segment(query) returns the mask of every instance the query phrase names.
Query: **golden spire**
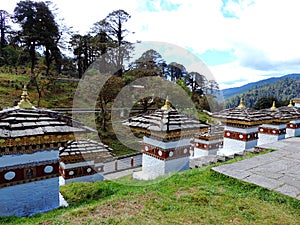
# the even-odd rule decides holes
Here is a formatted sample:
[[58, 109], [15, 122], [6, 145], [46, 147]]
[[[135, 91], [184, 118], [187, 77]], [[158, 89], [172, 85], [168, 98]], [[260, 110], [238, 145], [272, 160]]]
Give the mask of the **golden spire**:
[[243, 98], [241, 98], [240, 101], [238, 108], [246, 108], [243, 102]]
[[169, 105], [168, 95], [165, 102], [165, 105], [160, 108], [163, 110], [170, 110], [171, 108], [170, 103]]
[[271, 108], [271, 110], [276, 110], [277, 109], [275, 105], [275, 101], [274, 100]]
[[293, 104], [291, 103], [293, 103], [291, 99], [288, 106], [289, 107], [293, 107]]
[[24, 85], [23, 91], [21, 97], [21, 99], [17, 106], [21, 108], [33, 108], [33, 105], [30, 103], [28, 94], [26, 85]]

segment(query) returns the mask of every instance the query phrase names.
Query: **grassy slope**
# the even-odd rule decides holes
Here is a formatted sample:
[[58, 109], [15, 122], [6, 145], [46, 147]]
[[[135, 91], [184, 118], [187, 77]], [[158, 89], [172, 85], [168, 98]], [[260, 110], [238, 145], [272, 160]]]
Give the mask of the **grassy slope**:
[[[72, 107], [73, 102], [72, 99], [77, 87], [77, 83], [69, 83], [54, 81], [45, 81], [40, 85], [43, 90], [41, 101], [41, 107], [50, 108], [55, 108]], [[15, 105], [15, 103], [19, 101], [22, 90], [23, 85], [28, 83], [30, 78], [28, 76], [12, 75], [0, 73], [0, 108], [10, 107]], [[36, 106], [38, 99], [38, 95], [35, 87], [31, 85], [28, 89], [31, 102]]]
[[0, 224], [122, 224], [300, 224], [300, 201], [269, 191], [263, 188], [241, 182], [210, 171], [210, 167], [195, 169], [175, 174], [169, 178], [149, 185], [145, 182], [131, 180], [128, 176], [115, 182], [109, 181], [90, 183], [77, 183], [69, 184], [61, 188], [62, 193], [70, 204], [69, 208], [60, 209], [28, 218], [6, 218], [0, 219]]

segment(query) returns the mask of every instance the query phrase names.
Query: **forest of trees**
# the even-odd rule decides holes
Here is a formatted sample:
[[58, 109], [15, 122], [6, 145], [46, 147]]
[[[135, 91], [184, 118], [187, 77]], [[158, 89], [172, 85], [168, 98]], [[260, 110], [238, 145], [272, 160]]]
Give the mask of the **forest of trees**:
[[[82, 78], [88, 68], [100, 58], [102, 65], [108, 64], [115, 70], [103, 72], [113, 72], [114, 76], [106, 85], [101, 92], [98, 101], [98, 105], [102, 109], [99, 118], [102, 130], [107, 130], [107, 121], [110, 116], [107, 109], [120, 89], [134, 80], [142, 77], [155, 76], [181, 86], [188, 94], [194, 102], [199, 111], [206, 110], [210, 111], [221, 109], [222, 105], [217, 102], [216, 97], [220, 91], [217, 81], [207, 79], [204, 75], [194, 71], [187, 71], [184, 65], [174, 62], [166, 62], [158, 52], [152, 49], [146, 51], [134, 61], [131, 56], [135, 45], [126, 39], [127, 35], [134, 32], [126, 29], [126, 22], [132, 18], [126, 11], [120, 9], [112, 12], [105, 16], [91, 27], [89, 32], [85, 34], [76, 33], [70, 28], [64, 25], [64, 21], [57, 18], [55, 6], [50, 2], [24, 0], [17, 3], [12, 16], [4, 10], [0, 10], [0, 72], [19, 75], [28, 75], [30, 79], [30, 85], [36, 86], [40, 99], [42, 96], [40, 84], [41, 78], [52, 79], [60, 77]], [[145, 99], [140, 100], [137, 107], [142, 107], [144, 112], [152, 106], [162, 102], [162, 99]], [[67, 51], [70, 54], [62, 54]]]
[[268, 84], [259, 85], [244, 93], [240, 95], [237, 95], [231, 98], [226, 101], [226, 108], [230, 108], [238, 106], [241, 97], [243, 99], [244, 103], [247, 107], [251, 108], [258, 109], [268, 108], [272, 106], [273, 101], [275, 101], [277, 107], [283, 106], [287, 106], [290, 100], [294, 98], [299, 96], [300, 84], [300, 80], [295, 78], [286, 78], [276, 82]]
[[[42, 2], [29, 1], [28, 0], [18, 2], [14, 10], [13, 15], [9, 15], [6, 11], [0, 9], [0, 68], [2, 72], [7, 72], [19, 74], [34, 74], [38, 71], [47, 76], [54, 75], [66, 75], [81, 78], [88, 67], [100, 56], [110, 52], [111, 59], [103, 59], [109, 61], [109, 63], [114, 64], [114, 68], [119, 68], [115, 73], [116, 76], [123, 77], [129, 82], [134, 78], [146, 76], [158, 76], [163, 77], [173, 82], [180, 78], [188, 86], [193, 94], [197, 93], [200, 96], [204, 94], [216, 95], [219, 89], [218, 84], [213, 80], [206, 80], [205, 76], [195, 72], [186, 70], [185, 66], [174, 62], [167, 64], [158, 52], [150, 49], [144, 53], [135, 62], [130, 62], [133, 43], [127, 42], [126, 37], [129, 33], [134, 33], [125, 28], [125, 24], [131, 17], [128, 13], [123, 10], [117, 10], [110, 13], [103, 19], [95, 23], [87, 34], [74, 33], [71, 28], [66, 27], [62, 21], [56, 21], [55, 13], [57, 9], [48, 1]], [[71, 50], [73, 56], [63, 54], [67, 49]], [[125, 62], [130, 65], [125, 68]]]

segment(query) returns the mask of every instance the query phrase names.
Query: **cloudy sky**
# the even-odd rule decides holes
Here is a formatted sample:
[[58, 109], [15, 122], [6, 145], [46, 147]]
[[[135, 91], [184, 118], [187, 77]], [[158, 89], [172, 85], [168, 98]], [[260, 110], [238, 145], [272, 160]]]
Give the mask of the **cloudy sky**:
[[[127, 37], [129, 41], [137, 41], [163, 42], [182, 47], [202, 60], [209, 69], [221, 88], [240, 86], [246, 83], [263, 79], [273, 76], [279, 76], [287, 74], [300, 72], [300, 34], [298, 24], [300, 20], [300, 2], [296, 0], [175, 0], [87, 0], [83, 1], [65, 0], [52, 0], [59, 10], [59, 16], [65, 19], [65, 23], [83, 34], [89, 31], [94, 22], [101, 20], [114, 10], [123, 9], [131, 15], [131, 19], [127, 24], [127, 28], [135, 33]], [[11, 0], [0, 0], [0, 8], [12, 13], [17, 1]], [[173, 56], [178, 58], [178, 53]]]

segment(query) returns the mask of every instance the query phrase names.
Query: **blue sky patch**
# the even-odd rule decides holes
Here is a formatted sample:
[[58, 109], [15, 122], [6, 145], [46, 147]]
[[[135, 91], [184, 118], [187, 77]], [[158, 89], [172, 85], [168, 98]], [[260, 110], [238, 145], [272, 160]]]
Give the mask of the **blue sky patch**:
[[180, 6], [180, 4], [175, 4], [171, 2], [168, 0], [161, 0], [160, 2], [161, 10], [166, 11], [173, 11], [177, 10]]
[[208, 50], [203, 53], [204, 54], [199, 55], [199, 58], [208, 66], [212, 66], [229, 63], [237, 60], [236, 56], [234, 55], [233, 50], [229, 51], [210, 50]]
[[173, 3], [169, 0], [144, 0], [144, 1], [139, 2], [140, 6], [139, 10], [144, 11], [153, 12], [166, 11], [170, 12], [172, 11], [176, 11], [180, 6], [180, 4], [175, 4]]
[[240, 0], [222, 0], [222, 4], [221, 11], [225, 19], [226, 18], [233, 18], [237, 19], [239, 18], [236, 12], [232, 11], [231, 12], [229, 8], [227, 8], [228, 4], [235, 4], [239, 6], [241, 10], [244, 10], [245, 8], [254, 4], [254, 0], [250, 1]]
[[[229, 0], [222, 0], [222, 4], [223, 2], [221, 9], [221, 11], [224, 17], [227, 18], [238, 18], [234, 13], [227, 10], [226, 8], [228, 1]], [[240, 1], [238, 0], [232, 0], [233, 2], [237, 3]]]

